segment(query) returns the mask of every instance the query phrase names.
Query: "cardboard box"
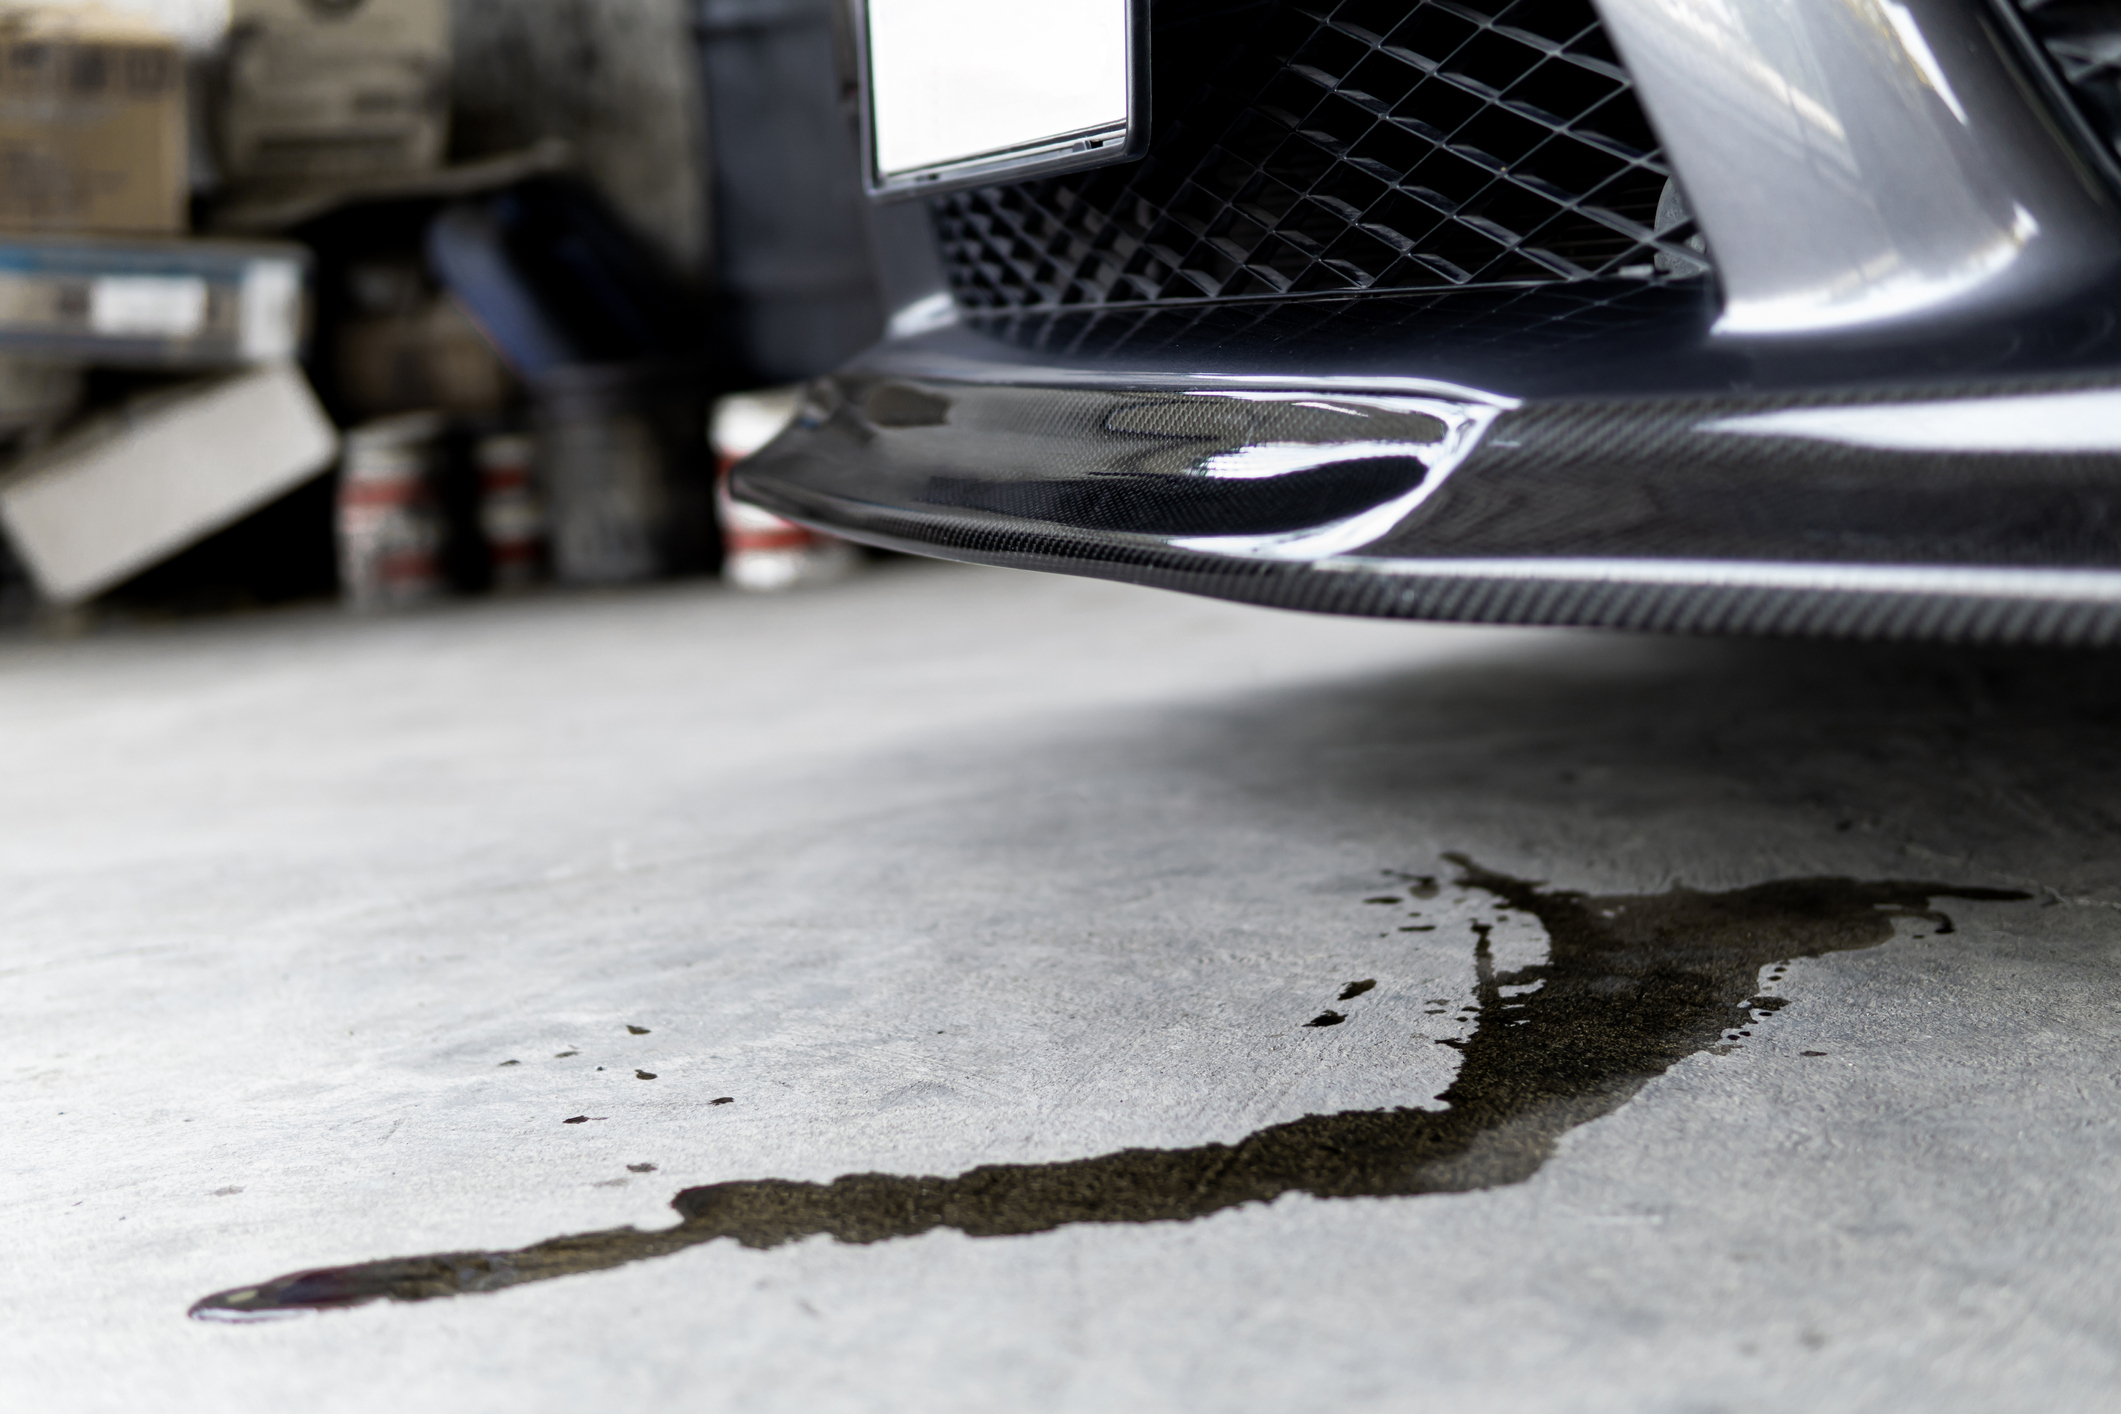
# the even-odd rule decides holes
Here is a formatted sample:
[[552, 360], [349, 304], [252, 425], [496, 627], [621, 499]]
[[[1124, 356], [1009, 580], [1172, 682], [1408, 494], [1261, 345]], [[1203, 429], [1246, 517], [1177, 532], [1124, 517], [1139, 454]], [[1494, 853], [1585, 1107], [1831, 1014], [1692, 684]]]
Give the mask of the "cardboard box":
[[337, 454], [338, 436], [298, 367], [276, 364], [152, 396], [57, 443], [0, 481], [0, 523], [46, 601], [61, 605], [79, 604], [240, 519], [329, 467]]
[[221, 119], [223, 162], [230, 179], [244, 184], [308, 185], [430, 170], [441, 165], [446, 147], [451, 50], [448, 0], [233, 0], [226, 88]]
[[175, 235], [188, 225], [189, 163], [185, 62], [177, 42], [144, 21], [91, 6], [0, 7], [0, 230]]

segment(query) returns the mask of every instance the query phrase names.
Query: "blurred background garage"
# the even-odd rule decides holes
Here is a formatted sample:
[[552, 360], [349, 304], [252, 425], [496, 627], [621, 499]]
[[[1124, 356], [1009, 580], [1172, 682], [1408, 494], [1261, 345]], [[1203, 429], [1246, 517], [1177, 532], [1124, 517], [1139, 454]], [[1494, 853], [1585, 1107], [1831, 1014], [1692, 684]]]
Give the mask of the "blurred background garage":
[[75, 633], [95, 622], [339, 598], [368, 611], [551, 584], [613, 585], [721, 571], [750, 588], [776, 588], [844, 573], [859, 557], [752, 511], [716, 515], [715, 468], [773, 434], [786, 398], [737, 396], [829, 369], [881, 328], [827, 0], [116, 0], [0, 9], [0, 520], [6, 544], [0, 592], [7, 622]]

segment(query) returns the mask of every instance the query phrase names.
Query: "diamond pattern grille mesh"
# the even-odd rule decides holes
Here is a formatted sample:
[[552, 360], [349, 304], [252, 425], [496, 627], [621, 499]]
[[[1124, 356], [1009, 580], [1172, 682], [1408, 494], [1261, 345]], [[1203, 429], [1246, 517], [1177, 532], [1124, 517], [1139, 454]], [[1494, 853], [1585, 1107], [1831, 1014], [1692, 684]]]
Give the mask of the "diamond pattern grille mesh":
[[1676, 202], [1656, 226], [1670, 169], [1587, 0], [1266, 0], [1234, 5], [1163, 0], [1152, 44], [1155, 129], [1147, 156], [1135, 163], [937, 198], [933, 205], [941, 252], [959, 305], [973, 311], [1532, 284], [1614, 277], [1651, 280], [1703, 269], [1704, 258]]
[[984, 332], [1006, 342], [1055, 358], [1161, 364], [1256, 340], [1281, 350], [1321, 356], [1336, 343], [1378, 338], [1380, 347], [1390, 347], [1410, 323], [1418, 323], [1426, 347], [1452, 349], [1455, 369], [1478, 368], [1487, 356], [1503, 356], [1520, 375], [1527, 363], [1584, 343], [1662, 326], [1701, 308], [1698, 291], [1671, 281], [1569, 282], [1294, 300], [1197, 300], [992, 311], [979, 319]]

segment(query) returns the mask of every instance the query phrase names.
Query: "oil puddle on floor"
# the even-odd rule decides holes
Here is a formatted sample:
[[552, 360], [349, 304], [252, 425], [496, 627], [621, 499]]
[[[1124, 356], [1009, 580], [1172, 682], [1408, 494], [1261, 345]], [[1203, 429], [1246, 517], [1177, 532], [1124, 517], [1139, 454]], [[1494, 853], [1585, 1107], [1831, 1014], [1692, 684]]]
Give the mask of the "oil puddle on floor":
[[1455, 1041], [1463, 1060], [1438, 1109], [1401, 1108], [1314, 1115], [1263, 1129], [1236, 1143], [1167, 1150], [1132, 1149], [1066, 1162], [982, 1166], [950, 1178], [856, 1173], [825, 1184], [768, 1179], [689, 1187], [672, 1200], [682, 1222], [666, 1230], [614, 1229], [553, 1238], [518, 1250], [450, 1252], [300, 1272], [205, 1297], [190, 1309], [198, 1319], [242, 1322], [388, 1299], [410, 1301], [483, 1292], [650, 1259], [724, 1237], [760, 1249], [824, 1233], [846, 1243], [871, 1243], [950, 1227], [976, 1237], [1032, 1234], [1075, 1223], [1183, 1221], [1294, 1192], [1332, 1199], [1462, 1192], [1521, 1182], [1542, 1167], [1561, 1133], [1620, 1107], [1645, 1083], [1693, 1052], [1726, 1050], [1786, 999], [1755, 994], [1763, 966], [1887, 943], [1897, 918], [1925, 919], [1940, 933], [1953, 927], [1933, 899], [2016, 900], [2022, 893], [1931, 883], [1801, 879], [1712, 894], [1677, 888], [1659, 895], [1594, 897], [1502, 876], [1455, 855], [1463, 885], [1539, 922], [1549, 938], [1544, 962], [1497, 971], [1487, 924], [1474, 924], [1477, 1010], [1471, 1034]]

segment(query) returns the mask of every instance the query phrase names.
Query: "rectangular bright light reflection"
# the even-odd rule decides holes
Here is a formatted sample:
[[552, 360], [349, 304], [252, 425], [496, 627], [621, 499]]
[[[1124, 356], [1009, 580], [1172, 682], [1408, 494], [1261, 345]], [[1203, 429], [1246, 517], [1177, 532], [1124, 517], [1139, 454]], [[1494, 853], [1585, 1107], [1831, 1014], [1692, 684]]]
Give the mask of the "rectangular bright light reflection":
[[1129, 131], [1131, 0], [868, 0], [866, 16], [874, 175], [883, 186], [932, 184], [957, 171], [1020, 158], [1029, 162], [1104, 152], [1119, 156]]

